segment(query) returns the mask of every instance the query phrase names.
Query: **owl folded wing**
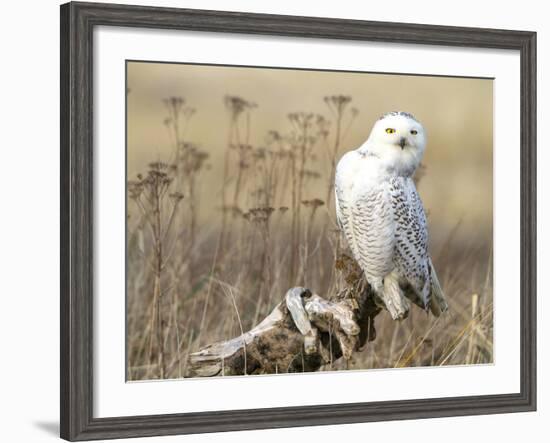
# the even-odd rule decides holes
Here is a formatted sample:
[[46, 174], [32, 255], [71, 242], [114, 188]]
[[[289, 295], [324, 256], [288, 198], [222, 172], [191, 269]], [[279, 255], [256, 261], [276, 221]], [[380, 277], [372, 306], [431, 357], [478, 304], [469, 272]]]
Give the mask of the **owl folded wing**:
[[430, 267], [430, 259], [428, 253], [428, 235], [426, 218], [423, 206], [413, 181], [410, 177], [397, 177], [390, 180], [390, 190], [392, 206], [396, 225], [396, 236], [394, 262], [400, 274], [413, 289], [414, 295], [418, 296], [425, 308], [429, 307], [431, 292]]

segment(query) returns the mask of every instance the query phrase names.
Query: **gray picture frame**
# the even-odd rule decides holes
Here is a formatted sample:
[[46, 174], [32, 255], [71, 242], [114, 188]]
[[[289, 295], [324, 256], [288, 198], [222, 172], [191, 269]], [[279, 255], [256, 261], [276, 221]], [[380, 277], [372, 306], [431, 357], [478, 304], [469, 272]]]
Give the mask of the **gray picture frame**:
[[[61, 437], [69, 441], [289, 427], [529, 411], [536, 410], [536, 33], [532, 32], [319, 18], [89, 3], [69, 3], [61, 6], [61, 113], [60, 117], [61, 147], [60, 215], [61, 223], [61, 292], [60, 296], [61, 331], [60, 392]], [[461, 47], [519, 50], [521, 62], [521, 265], [520, 318], [521, 324], [520, 350], [521, 388], [519, 393], [492, 395], [260, 409], [99, 418], [93, 417], [93, 216], [94, 212], [93, 183], [93, 29], [102, 25], [125, 27], [224, 32], [283, 36], [439, 45]]]

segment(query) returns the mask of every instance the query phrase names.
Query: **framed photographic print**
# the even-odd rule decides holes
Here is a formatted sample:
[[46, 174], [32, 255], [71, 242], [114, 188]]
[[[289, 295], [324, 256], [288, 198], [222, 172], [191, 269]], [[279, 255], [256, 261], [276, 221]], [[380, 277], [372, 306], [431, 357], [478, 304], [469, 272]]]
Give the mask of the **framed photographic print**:
[[61, 436], [69, 441], [527, 411], [536, 409], [536, 36], [533, 32], [70, 2], [61, 7]]

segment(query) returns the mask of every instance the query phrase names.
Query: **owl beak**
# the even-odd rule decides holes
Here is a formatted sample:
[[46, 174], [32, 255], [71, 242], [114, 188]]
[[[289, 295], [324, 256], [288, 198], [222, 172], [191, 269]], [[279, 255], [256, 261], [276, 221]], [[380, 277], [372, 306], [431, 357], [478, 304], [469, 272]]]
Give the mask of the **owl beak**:
[[406, 138], [402, 137], [399, 142], [399, 146], [400, 145], [403, 150], [405, 146], [407, 141]]

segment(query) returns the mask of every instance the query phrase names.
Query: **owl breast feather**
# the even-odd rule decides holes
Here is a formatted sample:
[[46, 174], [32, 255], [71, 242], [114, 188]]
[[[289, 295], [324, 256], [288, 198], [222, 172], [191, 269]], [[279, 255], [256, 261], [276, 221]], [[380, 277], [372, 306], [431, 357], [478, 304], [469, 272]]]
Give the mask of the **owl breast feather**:
[[376, 174], [365, 175], [369, 168], [361, 168], [360, 159], [343, 158], [337, 169], [336, 186], [337, 217], [353, 255], [371, 284], [378, 284], [395, 268], [404, 281], [408, 282], [423, 299], [429, 298], [429, 262], [427, 250], [427, 230], [424, 210], [412, 179], [408, 177], [381, 177]]

